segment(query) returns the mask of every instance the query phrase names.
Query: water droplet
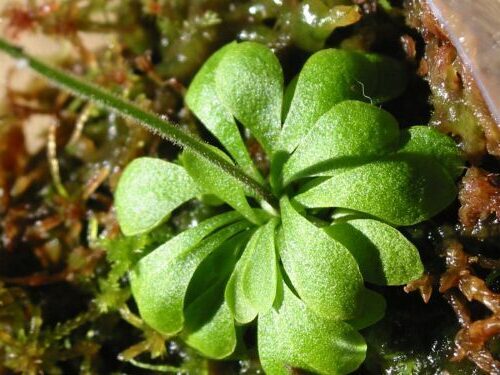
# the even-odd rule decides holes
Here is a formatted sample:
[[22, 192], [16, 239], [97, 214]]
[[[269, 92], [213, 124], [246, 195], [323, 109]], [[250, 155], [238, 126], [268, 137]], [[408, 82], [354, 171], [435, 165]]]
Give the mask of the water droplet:
[[16, 68], [19, 69], [25, 69], [29, 67], [29, 61], [26, 59], [21, 59], [23, 58], [16, 60]]

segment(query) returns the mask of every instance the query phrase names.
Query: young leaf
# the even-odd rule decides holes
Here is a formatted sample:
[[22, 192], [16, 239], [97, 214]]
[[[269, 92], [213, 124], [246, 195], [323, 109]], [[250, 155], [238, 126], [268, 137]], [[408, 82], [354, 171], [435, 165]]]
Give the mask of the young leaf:
[[150, 231], [162, 223], [176, 207], [200, 194], [200, 190], [182, 166], [178, 165], [155, 158], [144, 157], [133, 160], [125, 169], [120, 179], [115, 196], [115, 204], [117, 212], [117, 218], [123, 233], [128, 236], [139, 234]]
[[385, 314], [386, 307], [386, 303], [385, 298], [381, 295], [369, 289], [365, 289], [363, 293], [362, 300], [362, 308], [359, 316], [352, 319], [346, 322], [357, 330], [361, 330], [374, 324], [383, 318]]
[[[385, 102], [397, 97], [405, 90], [407, 83], [407, 74], [403, 65], [397, 60], [377, 54], [365, 54], [365, 56], [370, 63], [369, 66], [372, 70], [370, 72], [370, 77], [366, 77], [369, 84], [363, 87], [363, 96], [373, 104], [377, 104]], [[373, 79], [370, 81], [369, 78]]]
[[253, 306], [246, 296], [243, 290], [242, 269], [246, 260], [244, 258], [245, 252], [236, 266], [226, 286], [225, 293], [225, 300], [229, 308], [232, 315], [237, 322], [241, 324], [246, 324], [254, 320], [258, 313], [257, 309]]
[[248, 243], [246, 248], [242, 256], [236, 266], [226, 287], [225, 296], [227, 302], [236, 320], [241, 323], [247, 323], [253, 320], [257, 314], [265, 312], [271, 308], [276, 294], [277, 280], [277, 265], [274, 242], [275, 238], [275, 230], [278, 223], [277, 219], [272, 219], [266, 225], [259, 228], [254, 234]]
[[215, 73], [220, 61], [226, 52], [232, 48], [234, 48], [234, 44], [228, 44], [212, 55], [205, 63], [196, 75], [190, 85], [185, 98], [187, 105], [202, 122], [209, 131], [221, 142], [239, 166], [240, 165], [246, 173], [261, 181], [262, 178], [256, 169], [249, 155], [237, 125], [231, 112], [225, 108], [217, 95], [215, 84]]
[[277, 281], [277, 264], [275, 244], [275, 233], [278, 223], [278, 219], [271, 219], [262, 229], [257, 238], [254, 248], [250, 249], [251, 255], [251, 261], [247, 264], [243, 271], [243, 289], [246, 296], [259, 313], [267, 312], [272, 306], [276, 295]]
[[[284, 167], [284, 183], [287, 184], [293, 177], [314, 174], [318, 170], [340, 166], [344, 166], [348, 163], [363, 160], [376, 156], [386, 154], [397, 147], [399, 142], [399, 130], [397, 122], [391, 114], [375, 106], [358, 101], [343, 101], [321, 116], [308, 134], [303, 139]], [[310, 172], [304, 171], [309, 168]], [[323, 166], [318, 166], [319, 162]]]
[[389, 225], [376, 220], [368, 219], [355, 219], [342, 223], [334, 224], [326, 230], [328, 234], [343, 244], [354, 256], [366, 281], [380, 285], [402, 285], [420, 277], [423, 272], [423, 266], [418, 252], [414, 245], [409, 241], [397, 230]]
[[[187, 150], [182, 154], [182, 161], [184, 166], [189, 174], [198, 186], [202, 187], [204, 191], [209, 192], [213, 194], [231, 206], [252, 222], [257, 224], [260, 223], [260, 219], [255, 212], [250, 206], [245, 195], [244, 185], [238, 180], [231, 175], [222, 171], [204, 158]], [[223, 152], [216, 148], [213, 148], [214, 152], [217, 152], [229, 159]]]
[[356, 167], [340, 170], [333, 176], [297, 196], [296, 200], [307, 207], [342, 207], [364, 212], [396, 225], [411, 225], [428, 219], [447, 207], [456, 196], [456, 188], [454, 182], [438, 163], [431, 159], [427, 160], [409, 155], [399, 154]]
[[287, 114], [288, 114], [295, 91], [298, 80], [299, 75], [296, 75], [288, 84], [285, 89], [283, 98], [282, 119], [286, 118]]
[[464, 162], [460, 154], [460, 150], [455, 143], [452, 138], [443, 134], [436, 129], [429, 126], [414, 126], [401, 132], [402, 147], [399, 152], [402, 153], [407, 153], [420, 156], [423, 158], [433, 158], [441, 164], [450, 175], [454, 179], [458, 178], [463, 172], [464, 168]]
[[275, 149], [281, 127], [281, 116], [283, 96], [283, 74], [281, 66], [278, 60], [271, 50], [264, 45], [252, 42], [245, 42], [237, 44], [232, 44], [222, 58], [216, 71], [215, 77], [217, 93], [223, 103], [239, 121], [247, 127], [264, 148], [270, 156]]
[[228, 306], [223, 297], [224, 283], [220, 281], [213, 285], [209, 285], [207, 290], [186, 308], [185, 315], [186, 325], [182, 337], [187, 344], [201, 352], [204, 356], [215, 359], [221, 359], [226, 357], [233, 353], [237, 343], [235, 326], [233, 318]]
[[347, 374], [358, 368], [365, 358], [366, 345], [362, 336], [347, 323], [318, 316], [293, 294], [286, 285], [282, 283], [282, 295], [272, 308], [266, 313], [259, 316], [258, 325], [258, 344], [260, 359], [265, 372], [274, 375], [288, 375], [296, 370], [303, 370], [318, 374], [333, 375]]
[[[326, 49], [318, 52], [311, 56], [300, 72], [293, 99], [281, 134], [281, 147], [291, 153], [320, 117], [334, 105], [342, 101], [351, 99], [376, 102], [380, 102], [399, 95], [406, 83], [403, 69], [393, 60], [385, 57], [335, 49]], [[389, 72], [383, 67], [388, 66], [394, 69]]]
[[291, 205], [287, 197], [283, 197], [280, 202], [284, 239], [283, 243], [278, 242], [282, 262], [290, 281], [300, 297], [310, 309], [322, 316], [338, 319], [345, 319], [353, 317], [358, 311], [359, 296], [363, 289], [363, 280], [355, 259], [345, 247], [299, 214]]
[[177, 333], [183, 328], [184, 322], [183, 308], [186, 291], [194, 273], [203, 260], [227, 240], [248, 228], [248, 222], [241, 222], [230, 225], [220, 230], [214, 234], [204, 239], [208, 234], [221, 227], [236, 221], [239, 215], [234, 212], [226, 214], [220, 215], [204, 222], [197, 227], [186, 231], [175, 237], [139, 261], [132, 271], [130, 279], [132, 291], [142, 317], [149, 325], [166, 335], [171, 335]]

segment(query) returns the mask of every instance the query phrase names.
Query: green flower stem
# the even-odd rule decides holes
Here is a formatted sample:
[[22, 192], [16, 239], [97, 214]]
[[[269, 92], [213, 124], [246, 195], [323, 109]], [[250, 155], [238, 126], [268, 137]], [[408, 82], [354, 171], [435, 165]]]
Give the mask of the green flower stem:
[[20, 48], [0, 38], [0, 50], [14, 58], [23, 61], [34, 71], [64, 89], [68, 90], [77, 96], [82, 97], [95, 103], [106, 109], [133, 120], [153, 132], [181, 147], [190, 149], [236, 178], [257, 196], [275, 207], [277, 206], [276, 198], [262, 185], [213, 151], [204, 143], [196, 139], [172, 123], [162, 119], [157, 115], [140, 108], [136, 105], [109, 92], [95, 85], [89, 83], [69, 73], [48, 65], [40, 60], [27, 54]]

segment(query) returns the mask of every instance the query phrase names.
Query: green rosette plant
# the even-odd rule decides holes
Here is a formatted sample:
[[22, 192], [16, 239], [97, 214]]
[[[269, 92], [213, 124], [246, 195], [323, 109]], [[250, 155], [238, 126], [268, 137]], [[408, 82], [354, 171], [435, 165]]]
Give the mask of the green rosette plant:
[[[179, 234], [140, 260], [130, 274], [132, 291], [142, 317], [151, 327], [168, 336], [180, 335], [186, 343], [208, 357], [222, 360], [241, 350], [243, 329], [254, 320], [258, 328], [258, 350], [263, 369], [270, 374], [288, 374], [294, 368], [322, 374], [344, 374], [354, 371], [365, 359], [366, 343], [358, 330], [377, 322], [384, 315], [384, 297], [369, 289], [369, 285], [401, 285], [422, 276], [423, 268], [417, 249], [395, 228], [425, 221], [445, 208], [456, 198], [455, 180], [461, 172], [462, 161], [453, 140], [430, 127], [418, 125], [401, 131], [394, 117], [376, 105], [398, 95], [405, 87], [404, 71], [397, 62], [383, 56], [333, 49], [323, 50], [311, 56], [300, 73], [286, 88], [280, 63], [270, 49], [255, 42], [231, 43], [217, 51], [205, 64], [191, 83], [186, 98], [187, 105], [223, 147], [208, 146], [211, 156], [185, 148], [177, 164], [149, 157], [136, 159], [124, 170], [116, 194], [117, 215], [123, 234], [130, 236], [151, 231], [168, 219], [173, 210], [189, 200], [211, 195], [233, 208]], [[263, 176], [252, 161], [241, 135], [241, 126], [257, 140], [272, 162], [268, 176]], [[212, 153], [245, 172], [238, 176], [210, 160]], [[254, 186], [268, 187], [272, 194], [261, 194]], [[245, 175], [254, 184], [245, 184]]]

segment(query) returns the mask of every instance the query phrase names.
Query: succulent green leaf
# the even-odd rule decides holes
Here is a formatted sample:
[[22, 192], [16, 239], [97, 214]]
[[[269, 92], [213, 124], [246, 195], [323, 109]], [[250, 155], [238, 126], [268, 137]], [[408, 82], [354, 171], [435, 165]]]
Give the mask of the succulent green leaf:
[[371, 69], [370, 73], [371, 81], [367, 78], [368, 85], [364, 85], [363, 92], [363, 96], [373, 104], [377, 104], [385, 102], [397, 97], [405, 90], [407, 83], [407, 73], [404, 66], [397, 60], [377, 54], [370, 53], [372, 54], [365, 54], [365, 56], [370, 63], [369, 66]]
[[268, 311], [271, 307], [275, 299], [277, 284], [277, 264], [275, 246], [275, 230], [278, 223], [278, 219], [272, 219], [268, 223], [257, 230], [249, 241], [243, 254], [236, 266], [226, 287], [225, 296], [227, 302], [236, 320], [241, 323], [247, 323], [253, 320], [258, 313], [262, 313]]
[[227, 304], [224, 300], [224, 282], [219, 282], [212, 285], [186, 308], [185, 313], [186, 324], [182, 336], [186, 343], [200, 352], [205, 356], [214, 359], [222, 359], [232, 354], [235, 349], [237, 341], [234, 320]]
[[[170, 335], [178, 333], [184, 327], [184, 316], [183, 312], [184, 302], [188, 286], [196, 270], [205, 258], [218, 248], [227, 240], [248, 228], [248, 222], [238, 222], [231, 224], [240, 216], [234, 212], [217, 216], [202, 223], [197, 227], [183, 232], [155, 250], [139, 261], [131, 273], [131, 287], [141, 315], [148, 324], [163, 334]], [[210, 233], [223, 226], [227, 226], [209, 236]]]
[[[194, 181], [205, 191], [213, 194], [231, 206], [238, 211], [249, 220], [254, 223], [260, 223], [261, 220], [249, 204], [246, 197], [246, 193], [245, 188], [238, 179], [222, 170], [218, 168], [201, 156], [186, 149], [182, 156], [182, 161], [185, 168]], [[226, 154], [214, 147], [212, 150], [229, 159]]]
[[397, 148], [399, 141], [399, 132], [398, 123], [391, 114], [375, 106], [362, 102], [348, 100], [335, 105], [320, 118], [301, 142], [284, 167], [283, 171], [285, 184], [295, 177], [315, 174], [323, 170], [359, 163], [375, 156], [383, 155]]
[[387, 224], [371, 219], [356, 219], [340, 223], [335, 223], [326, 230], [328, 234], [343, 244], [354, 256], [366, 281], [380, 285], [402, 285], [420, 277], [424, 270], [418, 251], [415, 246], [396, 229]]
[[115, 204], [117, 212], [117, 218], [123, 233], [128, 236], [144, 233], [153, 229], [164, 222], [172, 211], [185, 202], [195, 197], [200, 191], [195, 183], [182, 166], [155, 158], [144, 157], [133, 160], [125, 169], [120, 179], [115, 196]]
[[303, 138], [307, 135], [318, 119], [334, 105], [342, 101], [351, 99], [378, 103], [397, 96], [402, 92], [406, 84], [405, 73], [399, 63], [389, 58], [376, 55], [371, 55], [350, 51], [334, 49], [326, 49], [316, 53], [309, 58], [299, 75], [293, 99], [281, 134], [281, 147], [289, 152], [293, 151]]
[[338, 207], [351, 209], [369, 214], [395, 225], [412, 225], [430, 218], [448, 206], [454, 199], [456, 195], [456, 188], [453, 180], [434, 159], [424, 159], [410, 155], [399, 154], [359, 166], [340, 170], [330, 178], [325, 181], [319, 178], [319, 184], [298, 195], [296, 200], [307, 207]]
[[254, 320], [258, 313], [257, 309], [253, 306], [246, 296], [243, 289], [242, 270], [247, 260], [243, 257], [249, 257], [244, 253], [241, 259], [237, 264], [226, 286], [225, 293], [225, 300], [234, 318], [238, 323], [245, 324]]
[[349, 251], [340, 243], [298, 213], [285, 196], [280, 203], [282, 216], [284, 241], [278, 241], [281, 259], [286, 272], [299, 296], [311, 310], [322, 316], [338, 319], [347, 319], [355, 316], [359, 307], [359, 297], [363, 289], [363, 280], [356, 261]]
[[386, 308], [386, 302], [384, 297], [380, 294], [369, 289], [365, 289], [363, 293], [362, 300], [362, 308], [360, 314], [356, 317], [346, 322], [348, 323], [357, 330], [360, 330], [370, 326], [376, 323], [384, 317]]
[[275, 244], [275, 234], [278, 223], [278, 219], [272, 219], [263, 227], [257, 238], [253, 249], [250, 249], [251, 253], [251, 261], [246, 266], [243, 271], [243, 289], [246, 296], [259, 313], [267, 312], [272, 306], [276, 295], [277, 281], [277, 264]]
[[435, 158], [445, 169], [450, 175], [454, 179], [458, 178], [463, 172], [464, 168], [464, 162], [460, 154], [459, 149], [452, 138], [429, 126], [414, 126], [401, 132], [401, 137], [402, 147], [399, 153], [407, 153], [420, 156], [424, 158]]
[[271, 50], [264, 45], [252, 42], [244, 42], [237, 44], [232, 44], [222, 58], [216, 71], [215, 77], [217, 93], [223, 103], [239, 121], [247, 127], [264, 148], [269, 155], [275, 150], [281, 127], [281, 116], [283, 97], [283, 74], [281, 66], [278, 60]]
[[196, 75], [190, 85], [185, 98], [187, 105], [191, 110], [202, 122], [209, 131], [219, 140], [236, 162], [245, 172], [259, 180], [263, 180], [256, 169], [250, 157], [232, 113], [222, 104], [217, 94], [215, 84], [215, 73], [220, 61], [224, 55], [229, 49], [233, 48], [233, 44], [229, 44], [219, 50], [208, 59]]
[[258, 323], [258, 343], [260, 360], [264, 370], [267, 374], [278, 375], [288, 375], [296, 370], [303, 370], [317, 374], [334, 375], [348, 374], [358, 368], [365, 358], [366, 344], [362, 336], [347, 323], [318, 316], [312, 311], [283, 283], [282, 288], [282, 295], [273, 308], [266, 313], [259, 316]]

